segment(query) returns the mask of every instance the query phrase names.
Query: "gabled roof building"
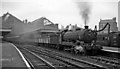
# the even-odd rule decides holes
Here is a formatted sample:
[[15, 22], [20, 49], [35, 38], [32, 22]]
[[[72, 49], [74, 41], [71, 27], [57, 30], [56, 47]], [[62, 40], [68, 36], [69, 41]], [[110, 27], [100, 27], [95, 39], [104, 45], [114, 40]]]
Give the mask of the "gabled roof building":
[[0, 23], [2, 26], [0, 27], [5, 28], [7, 28], [13, 30], [7, 35], [10, 36], [18, 35], [31, 32], [38, 30], [37, 31], [39, 30], [41, 32], [57, 32], [58, 30], [58, 24], [55, 24], [51, 22], [51, 21], [44, 17], [42, 17], [33, 21], [34, 22], [29, 23], [25, 23], [11, 14], [9, 13], [4, 14], [2, 17], [0, 17], [1, 20]]

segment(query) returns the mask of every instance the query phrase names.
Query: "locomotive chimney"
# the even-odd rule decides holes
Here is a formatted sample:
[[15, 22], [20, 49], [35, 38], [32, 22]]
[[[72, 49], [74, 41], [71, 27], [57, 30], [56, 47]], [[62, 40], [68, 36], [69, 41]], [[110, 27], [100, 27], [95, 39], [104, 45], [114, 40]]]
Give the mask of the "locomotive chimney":
[[87, 26], [87, 19], [85, 17], [85, 27], [84, 25], [85, 29], [88, 29], [89, 26]]
[[85, 27], [84, 25], [85, 29], [88, 29], [90, 27], [86, 25]]

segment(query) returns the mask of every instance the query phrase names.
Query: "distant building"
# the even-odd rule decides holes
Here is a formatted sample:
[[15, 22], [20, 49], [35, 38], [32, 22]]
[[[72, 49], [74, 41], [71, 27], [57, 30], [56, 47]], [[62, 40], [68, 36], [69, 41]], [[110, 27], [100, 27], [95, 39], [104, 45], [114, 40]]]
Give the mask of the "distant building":
[[63, 30], [65, 29], [63, 25], [62, 24], [60, 29]]
[[79, 28], [81, 28], [76, 25], [78, 24], [73, 25], [69, 24], [71, 25], [67, 25], [69, 31], [70, 30], [75, 30]]
[[[99, 25], [99, 29], [102, 29], [108, 22], [110, 25], [110, 32], [117, 32], [118, 30], [116, 19], [116, 17], [113, 17], [115, 18], [102, 20], [100, 19]], [[104, 33], [108, 33], [108, 25], [104, 30], [100, 32], [100, 34]]]

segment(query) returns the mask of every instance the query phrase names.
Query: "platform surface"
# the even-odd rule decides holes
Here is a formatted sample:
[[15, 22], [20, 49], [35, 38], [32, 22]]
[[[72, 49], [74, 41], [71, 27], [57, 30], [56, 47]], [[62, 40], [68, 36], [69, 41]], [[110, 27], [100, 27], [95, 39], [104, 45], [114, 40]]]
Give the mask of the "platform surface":
[[0, 56], [0, 65], [3, 67], [1, 68], [8, 67], [18, 67], [18, 68], [22, 67], [27, 68], [25, 61], [23, 59], [18, 51], [15, 46], [9, 43], [0, 43], [0, 52], [3, 52], [1, 53], [0, 54], [3, 54], [1, 55]]
[[101, 50], [108, 51], [118, 53], [120, 53], [120, 48], [112, 47], [103, 46], [103, 49]]

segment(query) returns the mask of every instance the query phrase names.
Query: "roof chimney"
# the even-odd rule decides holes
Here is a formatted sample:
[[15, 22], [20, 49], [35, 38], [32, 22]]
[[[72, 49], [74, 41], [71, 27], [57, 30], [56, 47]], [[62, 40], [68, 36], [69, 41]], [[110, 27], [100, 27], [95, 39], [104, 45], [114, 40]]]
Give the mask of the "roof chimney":
[[116, 17], [114, 17], [113, 20], [116, 21]]

